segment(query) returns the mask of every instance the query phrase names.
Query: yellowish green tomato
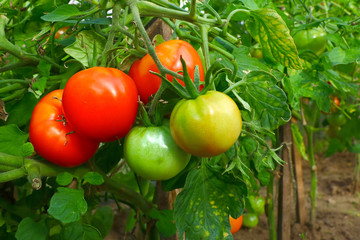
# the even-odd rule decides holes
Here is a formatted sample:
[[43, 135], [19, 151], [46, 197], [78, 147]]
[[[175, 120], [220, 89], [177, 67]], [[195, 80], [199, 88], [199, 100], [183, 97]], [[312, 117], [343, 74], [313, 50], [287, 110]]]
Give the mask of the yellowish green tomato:
[[216, 156], [228, 150], [235, 142], [239, 137], [242, 127], [241, 113], [236, 104], [229, 96], [221, 92], [215, 91], [208, 91], [208, 92], [193, 99], [188, 100], [184, 99], [178, 102], [171, 113], [170, 124], [171, 133], [176, 143], [184, 150], [195, 156], [202, 157], [207, 157]]

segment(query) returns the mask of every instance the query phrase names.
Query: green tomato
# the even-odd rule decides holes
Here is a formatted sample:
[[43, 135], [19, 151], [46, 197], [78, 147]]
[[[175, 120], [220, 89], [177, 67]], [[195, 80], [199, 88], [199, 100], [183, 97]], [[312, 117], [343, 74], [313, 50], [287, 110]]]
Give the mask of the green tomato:
[[265, 209], [265, 200], [264, 198], [260, 196], [256, 197], [253, 195], [249, 195], [248, 198], [251, 208], [254, 212], [254, 213], [258, 215], [258, 216], [264, 213]]
[[191, 155], [179, 148], [174, 141], [171, 135], [168, 123], [161, 126], [151, 127], [138, 126], [131, 129], [125, 139], [124, 146], [124, 157], [130, 167], [134, 172], [143, 177], [150, 180], [166, 180], [175, 176], [185, 168], [190, 159]]
[[171, 113], [170, 124], [171, 133], [175, 141], [181, 148], [195, 156], [202, 157], [210, 157], [219, 155], [229, 149], [239, 137], [242, 127], [241, 113], [236, 104], [230, 97], [223, 93], [215, 91], [210, 91], [194, 99], [186, 100], [184, 99], [178, 102]]
[[255, 48], [250, 51], [250, 55], [255, 58], [262, 59], [263, 57], [263, 50], [260, 48]]
[[293, 38], [298, 50], [310, 50], [317, 54], [318, 55], [322, 54], [325, 50], [326, 49], [327, 41], [325, 37], [325, 32], [320, 28], [315, 28], [313, 29], [301, 30], [295, 34]]
[[330, 125], [337, 126], [341, 126], [345, 124], [347, 120], [345, 115], [340, 112], [338, 112], [327, 116], [327, 119]]
[[257, 226], [259, 221], [258, 216], [254, 213], [244, 213], [243, 216], [243, 226], [250, 228], [256, 227]]

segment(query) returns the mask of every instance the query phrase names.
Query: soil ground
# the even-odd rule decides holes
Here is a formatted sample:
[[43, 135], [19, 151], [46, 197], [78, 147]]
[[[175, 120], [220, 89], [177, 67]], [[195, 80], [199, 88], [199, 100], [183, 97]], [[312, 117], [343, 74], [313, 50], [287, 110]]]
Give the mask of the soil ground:
[[[339, 153], [329, 157], [325, 157], [321, 155], [316, 156], [318, 176], [317, 203], [316, 221], [313, 235], [309, 223], [302, 226], [295, 222], [295, 217], [292, 218], [291, 240], [360, 240], [360, 191], [359, 187], [352, 195], [353, 180], [356, 155], [347, 153]], [[265, 215], [261, 215], [258, 226], [252, 229], [242, 228], [234, 236], [234, 240], [265, 240], [269, 239], [267, 227], [267, 219]], [[303, 161], [303, 173], [306, 201], [307, 217], [309, 220], [310, 212], [310, 168], [307, 161]]]

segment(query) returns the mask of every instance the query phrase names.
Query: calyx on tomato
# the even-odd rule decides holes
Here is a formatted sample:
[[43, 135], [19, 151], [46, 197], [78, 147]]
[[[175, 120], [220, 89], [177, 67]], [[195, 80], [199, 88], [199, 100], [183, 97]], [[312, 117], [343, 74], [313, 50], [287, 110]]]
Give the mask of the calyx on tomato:
[[148, 127], [142, 126], [137, 126], [131, 129], [125, 139], [124, 146], [124, 158], [133, 171], [144, 178], [151, 180], [166, 180], [175, 176], [184, 169], [190, 160], [191, 155], [179, 148], [172, 138], [170, 131], [168, 122], [166, 122], [161, 126], [152, 126]]
[[[200, 82], [204, 82], [204, 71], [201, 59], [197, 52], [188, 42], [181, 40], [169, 40], [158, 45], [155, 49], [157, 55], [162, 65], [168, 69], [181, 74], [183, 69], [180, 57], [182, 57], [186, 63], [187, 69], [192, 80], [194, 80], [195, 68], [198, 65], [199, 71]], [[160, 73], [154, 61], [148, 53], [141, 59], [135, 61], [130, 68], [129, 74], [135, 82], [140, 96], [140, 99], [145, 105], [148, 101], [150, 96], [157, 92], [161, 83], [161, 78], [160, 78], [149, 71]], [[172, 76], [168, 75], [167, 78], [170, 81], [174, 80]], [[178, 81], [184, 86], [184, 84], [180, 79]]]
[[99, 142], [80, 135], [72, 128], [64, 117], [61, 100], [63, 94], [63, 90], [56, 90], [43, 97], [35, 107], [33, 111], [30, 123], [29, 134], [30, 141], [33, 145], [36, 152], [45, 159], [60, 166], [67, 167], [74, 167], [86, 162], [94, 155], [99, 145]]
[[138, 107], [138, 93], [134, 81], [127, 75], [123, 72], [115, 68], [93, 67], [79, 72], [73, 75], [68, 81], [65, 86], [63, 96], [63, 108], [67, 119], [71, 125], [78, 133], [101, 142], [107, 142], [122, 138], [126, 135], [133, 125], [136, 119]]
[[302, 30], [301, 30], [295, 34], [293, 38], [298, 50], [310, 50], [318, 55], [322, 54], [325, 50], [326, 49], [327, 41], [325, 37], [326, 33], [320, 27], [312, 29]]
[[235, 143], [239, 136], [242, 128], [242, 123], [241, 114], [236, 104], [230, 97], [223, 93], [216, 91], [209, 91], [204, 94], [197, 97], [197, 98], [188, 100], [184, 99], [178, 102], [171, 113], [170, 120], [170, 125], [171, 133], [176, 143], [184, 150], [195, 156], [202, 157], [207, 157], [216, 156], [226, 151]]

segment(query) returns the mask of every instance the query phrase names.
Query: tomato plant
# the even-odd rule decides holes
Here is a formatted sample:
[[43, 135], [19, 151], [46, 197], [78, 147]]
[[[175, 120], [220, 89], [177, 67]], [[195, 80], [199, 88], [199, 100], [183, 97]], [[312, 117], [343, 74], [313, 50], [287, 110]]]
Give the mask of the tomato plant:
[[138, 98], [136, 86], [131, 78], [123, 72], [114, 68], [94, 67], [79, 72], [73, 75], [68, 81], [64, 89], [63, 100], [63, 107], [65, 115], [70, 124], [78, 133], [93, 139], [104, 142], [111, 141], [124, 137], [134, 124], [136, 118], [138, 106]]
[[94, 155], [99, 145], [99, 142], [86, 138], [74, 131], [65, 118], [63, 113], [61, 100], [63, 94], [63, 90], [55, 90], [43, 97], [34, 109], [31, 119], [29, 131], [29, 135], [30, 141], [33, 145], [36, 152], [44, 158], [60, 166], [67, 167], [74, 167], [86, 162]]
[[323, 53], [326, 50], [327, 42], [326, 38], [324, 37], [326, 33], [320, 28], [312, 28], [314, 29], [299, 30], [294, 36], [294, 41], [299, 51], [300, 50], [310, 50], [319, 55]]
[[235, 102], [228, 95], [215, 91], [210, 91], [205, 94], [199, 96], [195, 99], [189, 100], [184, 99], [177, 103], [171, 114], [170, 121], [170, 125], [171, 133], [175, 141], [181, 148], [195, 156], [205, 157], [216, 156], [228, 150], [235, 142], [239, 136], [242, 128], [242, 123], [241, 114]]
[[[191, 78], [194, 79], [195, 67], [198, 66], [199, 71], [200, 81], [204, 82], [204, 71], [201, 59], [196, 50], [188, 43], [182, 40], [171, 40], [159, 44], [155, 49], [158, 57], [160, 61], [166, 68], [181, 74], [182, 68], [180, 57], [184, 59], [188, 71]], [[147, 103], [150, 96], [156, 93], [160, 86], [161, 82], [161, 78], [150, 72], [150, 71], [159, 73], [159, 71], [154, 61], [148, 53], [147, 55], [133, 63], [129, 71], [129, 74], [134, 80], [138, 89], [141, 101], [145, 104]], [[172, 81], [172, 76], [167, 75], [168, 80]], [[179, 80], [182, 85], [185, 84], [180, 80]]]
[[231, 227], [231, 233], [233, 234], [239, 231], [242, 225], [243, 221], [243, 215], [242, 215], [238, 218], [236, 218], [236, 219], [230, 216], [229, 215], [229, 219]]
[[125, 159], [134, 172], [141, 176], [150, 180], [166, 180], [175, 176], [186, 167], [190, 159], [190, 155], [178, 147], [172, 138], [168, 124], [165, 124], [161, 126], [152, 126], [148, 127], [142, 126], [138, 126], [131, 129], [125, 139], [124, 146], [124, 155]]
[[253, 228], [257, 226], [259, 221], [258, 216], [254, 213], [244, 213], [243, 216], [243, 226], [250, 228]]

